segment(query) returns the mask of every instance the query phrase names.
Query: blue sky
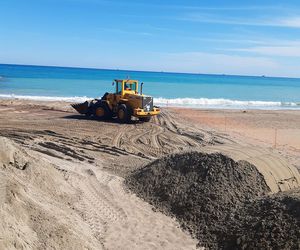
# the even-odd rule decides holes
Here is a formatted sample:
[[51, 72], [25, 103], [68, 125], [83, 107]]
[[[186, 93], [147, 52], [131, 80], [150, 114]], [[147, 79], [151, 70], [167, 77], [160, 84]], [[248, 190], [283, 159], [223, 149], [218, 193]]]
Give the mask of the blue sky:
[[208, 73], [225, 74], [258, 75], [287, 76], [300, 77], [300, 0], [272, 1], [267, 0], [239, 1], [235, 0], [223, 1], [186, 1], [174, 0], [158, 1], [130, 0], [124, 1], [112, 0], [0, 0], [0, 63], [70, 66], [121, 69]]

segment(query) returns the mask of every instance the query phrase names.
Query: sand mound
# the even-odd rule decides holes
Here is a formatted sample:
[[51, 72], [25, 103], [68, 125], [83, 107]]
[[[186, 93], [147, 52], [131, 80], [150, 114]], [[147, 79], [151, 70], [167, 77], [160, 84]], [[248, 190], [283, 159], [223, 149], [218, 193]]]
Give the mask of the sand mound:
[[26, 152], [21, 149], [17, 148], [14, 143], [7, 139], [3, 137], [0, 137], [0, 167], [1, 167], [5, 168], [9, 166], [13, 166], [19, 169], [23, 170], [28, 166], [29, 162], [29, 158], [30, 158]]
[[[127, 185], [142, 198], [148, 201], [156, 207], [168, 214], [175, 215], [180, 222], [183, 228], [188, 230], [197, 237], [200, 246], [205, 246], [214, 249], [228, 249], [234, 246], [241, 246], [246, 240], [240, 240], [247, 235], [247, 230], [248, 220], [253, 219], [252, 223], [255, 223], [255, 218], [250, 212], [251, 204], [260, 197], [269, 193], [270, 189], [266, 183], [262, 174], [258, 171], [256, 167], [245, 161], [240, 161], [236, 162], [229, 157], [218, 153], [209, 154], [197, 152], [188, 152], [190, 153], [176, 154], [155, 161], [144, 168], [135, 172], [130, 176], [126, 180]], [[250, 242], [261, 235], [253, 234], [253, 238], [246, 238]]]
[[101, 166], [97, 166], [84, 162], [64, 160], [36, 152], [0, 137], [0, 158], [0, 249], [129, 249], [196, 249], [196, 240], [192, 238], [181, 230], [175, 221], [162, 213], [155, 213], [150, 205], [124, 190], [123, 179], [103, 171]]
[[263, 175], [266, 182], [272, 193], [276, 193], [284, 191], [293, 190], [300, 187], [300, 175], [298, 170], [292, 165], [283, 157], [279, 154], [273, 150], [257, 146], [234, 144], [217, 145], [200, 148], [201, 152], [210, 153], [215, 153], [217, 152], [226, 155], [236, 161], [245, 160], [255, 166], [259, 172]]
[[[85, 234], [82, 224], [80, 226], [72, 217], [74, 213], [72, 208], [68, 205], [75, 199], [76, 194], [65, 181], [64, 177], [60, 175], [53, 165], [45, 161], [39, 155], [33, 154], [20, 147], [7, 138], [0, 137], [0, 219], [1, 223], [0, 228], [0, 249], [41, 249], [50, 248], [57, 249], [86, 248], [100, 249], [98, 244], [92, 241], [92, 238]], [[69, 226], [72, 218], [72, 227]]]
[[279, 193], [272, 196], [268, 196], [245, 205], [243, 209], [239, 210], [236, 216], [241, 219], [235, 221], [235, 226], [232, 231], [227, 240], [223, 240], [227, 244], [225, 248], [230, 249], [300, 249], [300, 189], [292, 193]]

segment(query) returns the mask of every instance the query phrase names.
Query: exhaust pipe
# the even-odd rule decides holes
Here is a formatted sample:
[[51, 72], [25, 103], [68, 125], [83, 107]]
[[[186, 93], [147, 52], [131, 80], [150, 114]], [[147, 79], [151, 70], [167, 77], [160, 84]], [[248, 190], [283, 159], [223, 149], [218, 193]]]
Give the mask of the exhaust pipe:
[[140, 93], [142, 96], [143, 90], [143, 85], [144, 83], [142, 81], [141, 86]]

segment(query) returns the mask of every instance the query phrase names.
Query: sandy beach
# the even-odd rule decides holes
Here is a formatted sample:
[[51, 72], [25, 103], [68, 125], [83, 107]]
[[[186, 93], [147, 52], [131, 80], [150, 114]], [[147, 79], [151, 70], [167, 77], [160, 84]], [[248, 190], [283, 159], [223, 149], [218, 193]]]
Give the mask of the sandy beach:
[[265, 249], [300, 250], [300, 1], [291, 0], [283, 1], [145, 1], [68, 0], [24, 1], [11, 0], [0, 3], [2, 22], [0, 49], [0, 250], [153, 250], [242, 250]]
[[[171, 154], [192, 150], [215, 150], [209, 148], [215, 145], [225, 152], [237, 152], [236, 148], [245, 148], [246, 153], [230, 154], [233, 159], [240, 160], [248, 159], [250, 163], [257, 164], [262, 169], [274, 159], [279, 159], [280, 164], [300, 169], [300, 111], [226, 110], [206, 110], [171, 108], [165, 108], [160, 116], [156, 117], [149, 123], [119, 124], [113, 120], [101, 121], [86, 118], [78, 114], [65, 102], [44, 102], [17, 100], [0, 100], [0, 133], [2, 153], [0, 151], [0, 217], [2, 222], [0, 226], [0, 249], [10, 248], [41, 249], [48, 248], [65, 249], [195, 249], [198, 241], [182, 228], [176, 219], [158, 210], [129, 190], [124, 183], [124, 178], [155, 160]], [[262, 154], [270, 156], [262, 164], [259, 160]], [[288, 182], [275, 188], [291, 188]], [[265, 176], [267, 184], [272, 188]]]
[[206, 110], [196, 109], [174, 108], [169, 108], [174, 112], [178, 113], [180, 117], [202, 128], [210, 130], [214, 130], [229, 136], [237, 141], [250, 143], [254, 145], [260, 145], [264, 147], [271, 148], [283, 154], [291, 160], [294, 164], [300, 168], [300, 118], [300, 112], [297, 110], [222, 110]]

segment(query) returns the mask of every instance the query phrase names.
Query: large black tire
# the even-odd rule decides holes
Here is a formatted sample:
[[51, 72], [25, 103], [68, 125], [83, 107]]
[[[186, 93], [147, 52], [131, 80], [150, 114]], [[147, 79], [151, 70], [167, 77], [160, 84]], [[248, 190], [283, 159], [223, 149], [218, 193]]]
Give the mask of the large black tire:
[[131, 109], [124, 104], [120, 104], [118, 108], [117, 115], [118, 121], [121, 123], [129, 123], [131, 120], [131, 116], [132, 114]]
[[93, 116], [98, 119], [101, 120], [111, 118], [111, 116], [112, 116], [108, 106], [105, 102], [100, 102], [96, 104], [95, 105], [93, 108]]
[[143, 122], [150, 122], [151, 118], [151, 116], [147, 117], [140, 117], [139, 120]]

